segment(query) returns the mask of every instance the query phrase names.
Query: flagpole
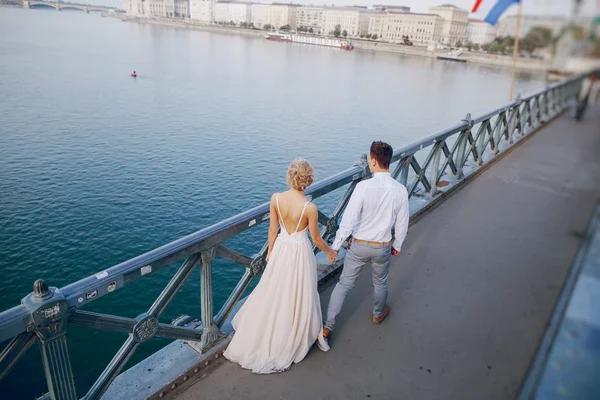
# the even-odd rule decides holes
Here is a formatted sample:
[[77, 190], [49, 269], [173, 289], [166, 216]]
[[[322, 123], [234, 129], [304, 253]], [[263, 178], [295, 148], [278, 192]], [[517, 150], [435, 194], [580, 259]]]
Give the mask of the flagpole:
[[516, 70], [516, 66], [518, 55], [519, 43], [521, 27], [522, 20], [522, 16], [523, 0], [519, 1], [519, 8], [517, 22], [517, 26], [514, 46], [513, 57], [512, 72], [510, 90], [510, 96], [509, 101], [513, 101], [513, 93], [514, 85]]

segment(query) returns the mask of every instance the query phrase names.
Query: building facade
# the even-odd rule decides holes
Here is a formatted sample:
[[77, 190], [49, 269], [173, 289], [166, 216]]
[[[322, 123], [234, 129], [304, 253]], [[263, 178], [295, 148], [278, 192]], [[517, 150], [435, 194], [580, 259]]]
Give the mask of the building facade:
[[191, 19], [206, 23], [210, 23], [214, 22], [214, 8], [215, 0], [190, 0], [190, 17]]
[[472, 19], [468, 20], [466, 41], [475, 44], [481, 45], [492, 42], [496, 36], [496, 27], [489, 24], [484, 21], [480, 20]]
[[230, 23], [232, 22], [238, 25], [244, 22], [248, 23], [251, 22], [251, 16], [252, 6], [250, 3], [233, 1], [231, 2], [218, 2], [214, 4], [214, 21], [218, 23]]
[[289, 25], [291, 30], [296, 30], [297, 25], [296, 20], [296, 16], [298, 5], [274, 3], [270, 5], [270, 15], [269, 24], [277, 29], [283, 26]]
[[[536, 26], [543, 27], [550, 29], [555, 37], [568, 25], [568, 21], [566, 18], [558, 17], [553, 17], [531, 16], [523, 15], [521, 29], [519, 37], [525, 37], [531, 29]], [[515, 15], [511, 15], [503, 18], [497, 24], [496, 36], [499, 37], [516, 36], [517, 26], [517, 19], [519, 18]]]
[[190, 18], [190, 1], [188, 0], [174, 0], [174, 17], [177, 18]]
[[444, 20], [440, 38], [437, 42], [449, 46], [456, 46], [456, 44], [460, 42], [464, 44], [466, 41], [466, 35], [468, 19], [468, 11], [449, 4], [434, 7], [429, 9], [429, 13], [439, 15]]
[[251, 11], [251, 21], [256, 28], [262, 29], [264, 25], [270, 24], [270, 4], [252, 4]]
[[347, 31], [349, 37], [357, 37], [361, 35], [367, 34], [369, 26], [369, 20], [370, 16], [375, 15], [373, 12], [365, 9], [350, 7], [325, 7], [324, 30], [323, 34], [332, 34], [335, 30], [336, 26], [339, 25], [341, 32]]
[[226, 23], [230, 22], [229, 15], [229, 3], [220, 2], [216, 2], [214, 5], [214, 21], [217, 23]]
[[154, 18], [173, 18], [175, 15], [175, 4], [174, 0], [147, 0], [144, 2], [148, 3], [147, 8], [147, 17]]
[[321, 34], [325, 32], [324, 28], [325, 26], [325, 11], [322, 7], [306, 6], [299, 6], [296, 11], [296, 23], [297, 27], [304, 27], [309, 29], [312, 28], [314, 33]]
[[137, 17], [149, 17], [149, 2], [140, 0], [124, 0], [123, 5], [124, 10], [128, 16]]
[[391, 12], [408, 13], [410, 12], [410, 7], [403, 6], [389, 5], [373, 5], [373, 8], [378, 11], [387, 11]]
[[439, 42], [443, 27], [444, 22], [442, 18], [437, 15], [431, 14], [407, 13], [385, 13], [387, 14], [374, 15], [370, 17], [369, 34], [374, 35], [387, 42], [398, 43], [404, 42], [404, 37], [408, 37], [409, 41], [416, 45], [427, 45], [432, 42]]

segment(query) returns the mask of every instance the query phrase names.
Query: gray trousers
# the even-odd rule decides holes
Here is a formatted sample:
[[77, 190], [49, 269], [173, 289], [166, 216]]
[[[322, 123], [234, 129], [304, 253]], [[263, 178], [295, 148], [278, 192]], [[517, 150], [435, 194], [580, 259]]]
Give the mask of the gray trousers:
[[373, 315], [377, 317], [381, 316], [387, 301], [388, 291], [388, 275], [391, 253], [391, 247], [373, 247], [366, 244], [361, 244], [353, 242], [349, 251], [346, 253], [343, 270], [339, 281], [332, 292], [327, 312], [327, 316], [324, 326], [332, 331], [335, 324], [335, 318], [340, 312], [348, 292], [353, 288], [365, 264], [370, 262], [372, 266], [372, 279], [374, 287], [374, 304]]

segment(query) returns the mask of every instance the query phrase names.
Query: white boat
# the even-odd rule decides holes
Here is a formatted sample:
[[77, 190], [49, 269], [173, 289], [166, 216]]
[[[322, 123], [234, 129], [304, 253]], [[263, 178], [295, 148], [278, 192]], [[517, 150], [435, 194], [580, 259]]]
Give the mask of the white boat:
[[459, 62], [465, 62], [468, 60], [459, 56], [462, 55], [463, 51], [462, 49], [458, 49], [458, 50], [447, 55], [441, 55], [437, 57], [438, 59]]
[[338, 48], [346, 50], [352, 50], [354, 47], [351, 41], [345, 39], [333, 38], [318, 36], [313, 36], [285, 33], [276, 33], [265, 35], [266, 39], [276, 41], [307, 44]]

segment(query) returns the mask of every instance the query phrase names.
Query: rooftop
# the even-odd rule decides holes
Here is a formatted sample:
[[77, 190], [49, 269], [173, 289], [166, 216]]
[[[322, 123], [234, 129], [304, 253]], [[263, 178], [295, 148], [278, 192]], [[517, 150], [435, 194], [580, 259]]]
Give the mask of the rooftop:
[[443, 4], [438, 6], [432, 7], [432, 9], [439, 8], [450, 8], [465, 11], [469, 11], [457, 6], [456, 6], [452, 4]]
[[429, 13], [419, 13], [409, 12], [405, 12], [389, 11], [388, 14], [403, 15], [411, 15], [430, 16], [438, 16], [437, 14]]

